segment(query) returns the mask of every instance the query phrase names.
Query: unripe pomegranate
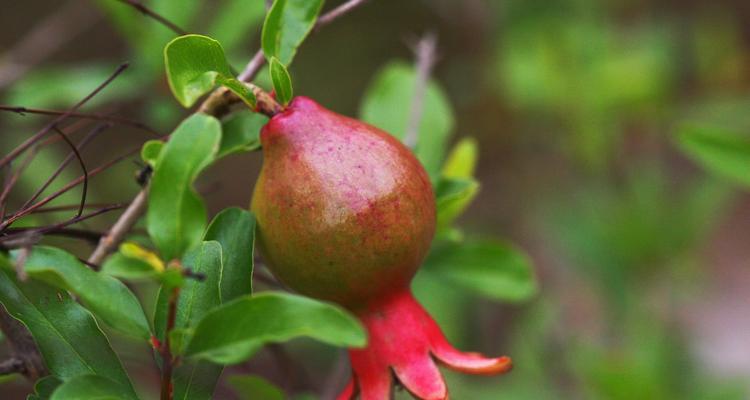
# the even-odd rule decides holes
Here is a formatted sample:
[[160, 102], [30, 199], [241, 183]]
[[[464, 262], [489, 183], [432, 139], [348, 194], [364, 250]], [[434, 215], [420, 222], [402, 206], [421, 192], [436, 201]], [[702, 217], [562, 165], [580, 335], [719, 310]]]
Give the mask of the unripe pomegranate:
[[411, 294], [409, 284], [427, 252], [435, 230], [436, 214], [434, 196], [428, 176], [412, 152], [391, 135], [365, 123], [331, 112], [308, 98], [298, 96], [281, 112], [272, 117], [261, 131], [264, 161], [254, 192], [252, 207], [257, 219], [259, 247], [273, 273], [289, 287], [305, 295], [338, 303], [355, 313], [368, 330], [369, 339], [367, 348], [349, 350], [354, 377], [339, 399], [385, 400], [390, 399], [392, 390], [392, 370], [403, 386], [419, 399], [448, 399], [447, 388], [431, 356], [448, 366], [465, 372], [490, 374], [508, 371], [512, 363], [508, 357], [485, 358], [477, 354], [460, 353], [448, 343], [438, 326]]

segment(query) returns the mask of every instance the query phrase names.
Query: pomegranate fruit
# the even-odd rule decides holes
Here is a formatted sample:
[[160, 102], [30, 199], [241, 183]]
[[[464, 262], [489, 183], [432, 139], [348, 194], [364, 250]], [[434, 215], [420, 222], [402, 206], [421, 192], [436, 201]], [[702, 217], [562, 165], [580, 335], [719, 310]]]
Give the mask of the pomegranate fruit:
[[369, 340], [366, 349], [349, 349], [353, 377], [338, 399], [386, 400], [392, 398], [393, 376], [418, 399], [448, 399], [448, 390], [432, 358], [452, 368], [469, 373], [491, 374], [508, 371], [512, 365], [509, 357], [487, 358], [475, 353], [461, 353], [450, 345], [435, 322], [411, 294], [410, 283], [428, 250], [435, 231], [436, 215], [434, 195], [427, 173], [409, 149], [391, 135], [365, 123], [329, 111], [307, 97], [297, 97], [281, 112], [273, 116], [261, 131], [264, 163], [255, 188], [251, 207], [257, 218], [257, 241], [270, 269], [287, 286], [305, 295], [341, 304], [360, 318], [368, 332]]

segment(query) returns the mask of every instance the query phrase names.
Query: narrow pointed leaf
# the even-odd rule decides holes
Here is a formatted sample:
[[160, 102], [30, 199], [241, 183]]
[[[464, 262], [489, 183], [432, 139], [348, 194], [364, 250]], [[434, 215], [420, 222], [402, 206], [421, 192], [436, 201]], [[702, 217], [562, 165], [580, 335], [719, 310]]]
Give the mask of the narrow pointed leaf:
[[293, 92], [291, 78], [286, 68], [276, 57], [272, 57], [269, 62], [270, 72], [273, 85], [278, 101], [285, 106], [289, 103], [293, 95]]
[[161, 152], [151, 180], [148, 203], [147, 228], [152, 239], [161, 253], [162, 259], [166, 261], [179, 258], [188, 249], [198, 244], [205, 228], [207, 216], [205, 206], [192, 186], [200, 171], [212, 161], [217, 153], [221, 135], [221, 129], [218, 119], [202, 114], [194, 114], [179, 125]]

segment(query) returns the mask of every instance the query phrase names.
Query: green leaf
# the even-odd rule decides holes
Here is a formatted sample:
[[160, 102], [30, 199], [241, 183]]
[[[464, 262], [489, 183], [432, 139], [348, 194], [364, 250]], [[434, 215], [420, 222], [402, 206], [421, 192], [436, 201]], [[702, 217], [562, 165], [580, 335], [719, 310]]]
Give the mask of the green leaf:
[[56, 389], [49, 400], [114, 400], [133, 399], [132, 391], [116, 382], [102, 376], [90, 374], [75, 376], [74, 378], [65, 382]]
[[67, 380], [82, 374], [94, 373], [111, 379], [129, 390], [132, 398], [136, 397], [129, 379], [118, 358], [112, 349], [107, 338], [97, 324], [91, 313], [77, 303], [65, 292], [33, 279], [23, 282], [17, 280], [11, 264], [4, 256], [0, 255], [0, 301], [11, 316], [23, 323], [32, 335], [51, 374], [63, 380]]
[[108, 258], [102, 267], [101, 272], [121, 279], [140, 280], [158, 278], [165, 270], [164, 262], [153, 252], [144, 248], [133, 242], [126, 242], [121, 245], [119, 251]]
[[210, 224], [204, 237], [205, 241], [216, 240], [222, 247], [222, 271], [220, 279], [220, 295], [222, 303], [233, 300], [238, 297], [252, 292], [253, 257], [255, 225], [255, 217], [249, 211], [237, 208], [227, 208], [218, 214]]
[[460, 140], [453, 148], [446, 160], [442, 168], [442, 176], [448, 178], [473, 178], [478, 156], [478, 148], [476, 139], [469, 137]]
[[360, 347], [366, 344], [366, 333], [356, 319], [341, 308], [304, 297], [278, 292], [265, 292], [254, 296], [243, 296], [208, 313], [198, 324], [185, 352], [186, 356], [227, 364], [239, 363], [247, 359], [265, 344], [283, 342], [298, 337], [309, 337], [335, 346]]
[[267, 15], [262, 30], [262, 47], [266, 58], [277, 57], [282, 64], [289, 66], [299, 46], [314, 26], [324, 0], [275, 0]]
[[191, 34], [178, 37], [167, 44], [164, 50], [164, 58], [169, 86], [176, 99], [185, 107], [190, 107], [202, 96], [211, 91], [218, 84], [224, 85], [235, 93], [253, 108], [255, 104], [255, 96], [245, 85], [234, 78], [220, 43], [206, 36]]
[[37, 380], [34, 386], [34, 393], [29, 395], [26, 400], [48, 400], [51, 396], [55, 389], [62, 384], [62, 381], [58, 378], [52, 375], [48, 375]]
[[[395, 62], [388, 65], [380, 71], [366, 91], [360, 110], [360, 118], [364, 121], [372, 124], [388, 132], [402, 141], [407, 129], [415, 85], [416, 73], [413, 67], [400, 62]], [[454, 116], [449, 102], [443, 91], [435, 81], [429, 81], [423, 101], [423, 113], [419, 126], [418, 139], [414, 151], [432, 178], [436, 177], [443, 161], [446, 146], [454, 124]]]
[[164, 142], [160, 140], [150, 140], [145, 142], [141, 149], [141, 158], [148, 164], [153, 168], [155, 166], [160, 154], [160, 153], [164, 146]]
[[218, 119], [202, 114], [193, 114], [176, 128], [169, 141], [162, 150], [151, 180], [148, 203], [147, 228], [152, 239], [161, 253], [162, 258], [167, 261], [179, 258], [187, 249], [198, 244], [205, 228], [207, 216], [205, 205], [191, 186], [201, 170], [213, 160], [217, 152], [221, 136], [221, 129]]
[[128, 335], [146, 340], [151, 336], [149, 325], [139, 302], [132, 292], [121, 282], [107, 275], [98, 273], [83, 264], [74, 256], [60, 249], [43, 246], [35, 246], [30, 253], [23, 266], [29, 276], [65, 290], [75, 293], [92, 312], [110, 326]]
[[249, 111], [243, 111], [234, 113], [222, 121], [222, 137], [220, 146], [217, 157], [218, 158], [231, 154], [244, 151], [252, 151], [257, 149], [261, 146], [259, 138], [260, 131], [263, 125], [267, 122], [267, 118], [261, 114]]
[[[223, 273], [222, 260], [222, 248], [218, 241], [204, 241], [202, 245], [188, 252], [183, 259], [182, 263], [184, 268], [189, 268], [196, 272], [204, 275], [205, 279], [201, 281], [190, 279], [186, 280], [179, 294], [175, 324], [176, 331], [179, 332], [179, 342], [184, 342], [185, 336], [198, 320], [210, 310], [221, 304], [220, 281]], [[210, 399], [223, 367], [205, 362], [197, 362], [187, 361], [174, 370], [174, 388], [175, 398], [186, 399]], [[158, 338], [163, 339], [165, 335], [169, 290], [162, 289], [159, 294], [155, 316], [155, 328]], [[173, 347], [177, 350], [184, 346], [180, 343], [175, 343]], [[177, 339], [177, 335], [172, 335], [171, 338]]]
[[228, 383], [239, 396], [242, 400], [284, 400], [286, 397], [282, 390], [262, 377], [254, 375], [234, 375], [227, 378]]
[[461, 215], [478, 193], [480, 186], [479, 182], [471, 178], [441, 178], [436, 185], [435, 193], [436, 197], [437, 219], [439, 228], [447, 228]]
[[453, 282], [457, 285], [474, 293], [496, 300], [518, 302], [526, 300], [535, 295], [537, 291], [537, 284], [529, 258], [519, 250], [504, 242], [496, 240], [484, 239], [480, 240], [467, 240], [463, 242], [444, 242], [434, 245], [424, 263], [425, 269]]
[[291, 78], [285, 66], [275, 57], [271, 57], [269, 62], [270, 68], [270, 73], [276, 95], [280, 103], [285, 106], [289, 103], [293, 95], [293, 91], [292, 87]]
[[695, 126], [684, 127], [678, 138], [678, 143], [684, 152], [710, 171], [727, 178], [746, 187], [750, 187], [750, 137], [739, 135], [735, 133], [721, 129]]

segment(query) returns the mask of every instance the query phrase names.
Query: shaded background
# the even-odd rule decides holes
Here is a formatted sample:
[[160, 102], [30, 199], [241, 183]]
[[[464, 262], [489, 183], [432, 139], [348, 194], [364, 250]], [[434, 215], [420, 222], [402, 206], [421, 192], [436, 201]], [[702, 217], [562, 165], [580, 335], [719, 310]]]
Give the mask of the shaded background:
[[[746, 399], [750, 394], [750, 268], [750, 196], [730, 182], [706, 173], [682, 154], [675, 138], [694, 126], [735, 131], [747, 137], [750, 127], [750, 5], [744, 1], [569, 0], [425, 1], [373, 0], [307, 39], [291, 68], [296, 94], [309, 96], [337, 112], [356, 117], [366, 88], [381, 67], [395, 59], [412, 62], [411, 44], [427, 30], [438, 34], [439, 58], [433, 75], [446, 91], [456, 115], [456, 138], [471, 136], [479, 140], [481, 193], [460, 222], [468, 230], [509, 239], [531, 255], [539, 281], [539, 294], [530, 301], [514, 304], [494, 302], [423, 279], [416, 282], [418, 292], [457, 347], [513, 356], [516, 367], [510, 375], [491, 378], [467, 377], [446, 371], [454, 399], [671, 399]], [[0, 97], [3, 104], [58, 109], [70, 107], [127, 59], [130, 69], [86, 107], [86, 111], [109, 112], [142, 120], [165, 134], [187, 114], [170, 95], [164, 76], [161, 49], [174, 34], [114, 0], [30, 1], [5, 3], [0, 18]], [[188, 31], [213, 35], [224, 44], [237, 70], [258, 48], [263, 1], [152, 1], [146, 3]], [[224, 373], [256, 372], [294, 393], [330, 393], [343, 386], [346, 368], [336, 351], [304, 340], [265, 350], [251, 361]], [[202, 175], [199, 187], [214, 213], [227, 206], [247, 206], [261, 160], [260, 152], [227, 157]], [[125, 202], [139, 190], [134, 175], [139, 168], [134, 161], [126, 161], [91, 180], [90, 202]], [[115, 125], [84, 150], [87, 165], [99, 165], [152, 137], [146, 132]], [[140, 391], [152, 394], [158, 382], [148, 349], [110, 333]], [[68, 149], [61, 145], [48, 147], [22, 178], [11, 204], [20, 205], [64, 158]], [[0, 145], [5, 153], [49, 120], [43, 116], [0, 114]], [[20, 378], [8, 377], [1, 390], [21, 399], [31, 386]], [[86, 255], [90, 246], [52, 237], [49, 241]], [[93, 229], [106, 229], [115, 217], [109, 214], [86, 224]], [[80, 175], [74, 162], [64, 172], [60, 184]], [[221, 385], [216, 398], [236, 398], [227, 385]], [[153, 287], [138, 293], [146, 305], [153, 301]], [[55, 204], [75, 204], [78, 194], [71, 192]], [[258, 82], [270, 88], [264, 72]]]

